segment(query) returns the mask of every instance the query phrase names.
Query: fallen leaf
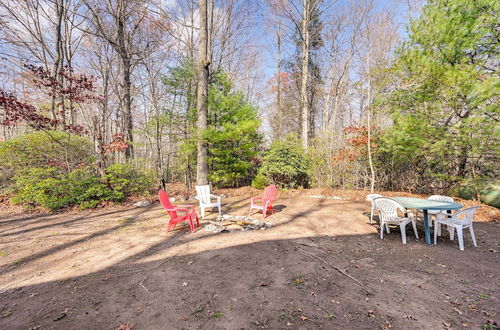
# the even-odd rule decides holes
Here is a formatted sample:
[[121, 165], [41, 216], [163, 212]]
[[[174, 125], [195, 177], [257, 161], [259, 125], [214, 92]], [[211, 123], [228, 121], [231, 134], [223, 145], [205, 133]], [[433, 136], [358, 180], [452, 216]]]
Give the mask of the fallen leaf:
[[309, 320], [308, 319], [308, 317], [307, 317], [303, 315], [302, 314], [299, 318], [303, 321]]
[[114, 329], [117, 330], [131, 330], [133, 326], [130, 325], [126, 323], [124, 324], [120, 322], [119, 326]]
[[462, 312], [457, 308], [455, 307], [452, 309], [460, 315], [462, 315]]
[[443, 322], [444, 328], [450, 330], [448, 329], [452, 329], [451, 324], [446, 322]]
[[404, 314], [406, 315], [402, 316], [410, 320], [416, 320], [414, 321], [418, 320], [416, 318], [409, 314]]
[[64, 318], [68, 315], [69, 309], [70, 308], [65, 308], [65, 310], [55, 319], [54, 320], [54, 321], [58, 321]]
[[392, 325], [387, 321], [386, 321], [381, 325], [382, 329], [384, 329], [385, 330], [393, 328], [392, 327]]
[[288, 323], [285, 325], [290, 326], [292, 326], [294, 324], [290, 322], [286, 322]]

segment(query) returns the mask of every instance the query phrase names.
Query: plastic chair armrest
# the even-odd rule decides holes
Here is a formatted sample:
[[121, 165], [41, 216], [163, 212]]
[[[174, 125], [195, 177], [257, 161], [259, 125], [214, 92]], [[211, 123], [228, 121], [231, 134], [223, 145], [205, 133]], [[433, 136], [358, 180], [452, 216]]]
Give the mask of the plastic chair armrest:
[[188, 213], [188, 208], [181, 208], [183, 207], [180, 208], [166, 209], [167, 212], [184, 212]]

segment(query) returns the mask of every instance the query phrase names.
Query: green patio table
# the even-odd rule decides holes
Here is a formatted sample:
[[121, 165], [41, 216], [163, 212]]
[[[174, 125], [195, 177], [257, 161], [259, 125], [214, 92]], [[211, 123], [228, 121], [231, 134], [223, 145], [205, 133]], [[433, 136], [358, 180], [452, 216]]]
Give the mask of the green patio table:
[[428, 210], [446, 210], [449, 214], [453, 210], [462, 208], [462, 205], [458, 203], [438, 201], [432, 200], [409, 197], [387, 197], [398, 202], [404, 207], [408, 209], [416, 209], [423, 210], [423, 215], [425, 230], [426, 244], [432, 244], [430, 231], [429, 222]]

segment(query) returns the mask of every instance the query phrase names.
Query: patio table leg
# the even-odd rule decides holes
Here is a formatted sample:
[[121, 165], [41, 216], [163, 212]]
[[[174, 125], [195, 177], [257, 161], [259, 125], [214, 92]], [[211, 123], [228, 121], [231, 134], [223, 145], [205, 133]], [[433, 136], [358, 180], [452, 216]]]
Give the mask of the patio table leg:
[[431, 243], [431, 238], [428, 215], [428, 212], [425, 208], [423, 211], [423, 217], [425, 229], [426, 244], [430, 245]]

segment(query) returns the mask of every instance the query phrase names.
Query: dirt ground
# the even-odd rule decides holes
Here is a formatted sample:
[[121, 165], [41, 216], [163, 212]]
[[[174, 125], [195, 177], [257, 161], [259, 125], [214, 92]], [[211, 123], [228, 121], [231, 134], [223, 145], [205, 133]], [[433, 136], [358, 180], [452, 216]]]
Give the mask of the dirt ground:
[[[170, 232], [165, 232], [167, 217], [157, 202], [147, 207], [118, 207], [60, 214], [0, 216], [0, 329], [341, 329], [406, 329], [410, 328], [431, 329], [494, 329], [500, 320], [500, 224], [481, 221], [474, 224], [479, 247], [473, 248], [468, 231], [465, 235], [465, 251], [459, 251], [457, 241], [450, 241], [445, 232], [437, 245], [425, 246], [423, 224], [419, 223], [419, 240], [408, 227], [408, 245], [402, 245], [399, 229], [394, 229], [381, 240], [377, 233], [378, 225], [369, 221], [369, 203], [361, 200], [342, 200], [282, 195], [276, 204], [277, 212], [267, 218], [274, 226], [265, 230], [213, 234], [202, 229], [208, 219], [202, 219], [202, 226], [194, 234], [188, 231], [187, 223]], [[223, 199], [224, 214], [243, 215], [248, 213], [249, 196], [235, 196]]]

